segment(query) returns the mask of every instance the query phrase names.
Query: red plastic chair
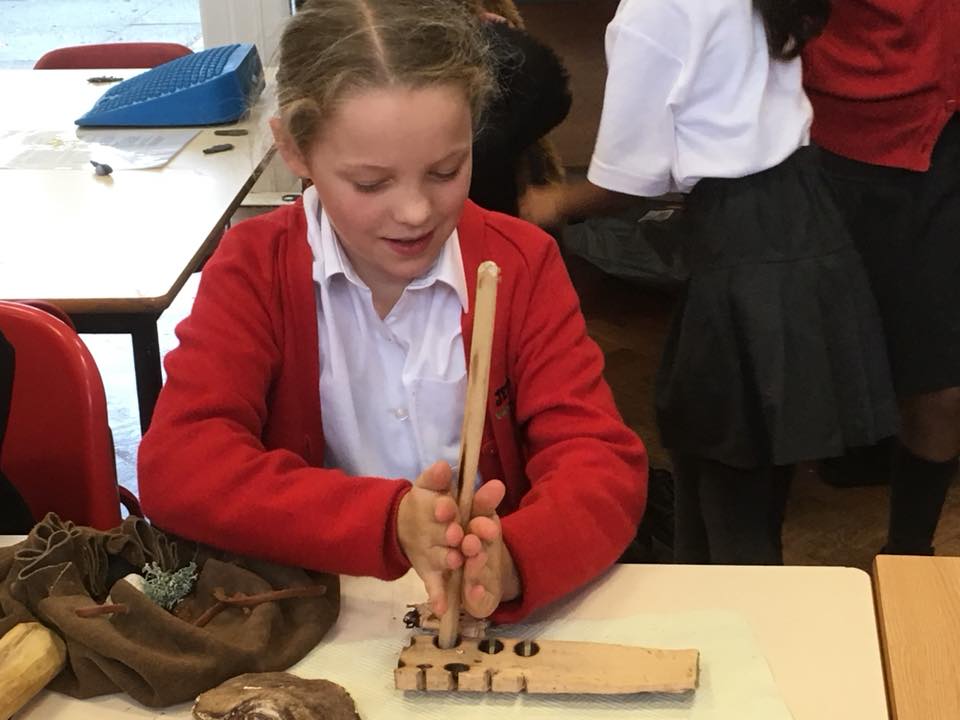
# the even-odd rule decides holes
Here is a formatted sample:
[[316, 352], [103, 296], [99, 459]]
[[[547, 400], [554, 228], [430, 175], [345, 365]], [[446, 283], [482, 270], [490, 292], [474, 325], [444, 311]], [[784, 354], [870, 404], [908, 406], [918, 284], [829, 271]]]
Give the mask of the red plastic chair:
[[177, 43], [155, 42], [127, 42], [84, 45], [59, 48], [46, 53], [34, 64], [34, 69], [139, 68], [151, 68], [182, 56], [192, 53], [192, 49]]
[[37, 520], [51, 510], [62, 518], [100, 529], [119, 526], [121, 494], [130, 501], [129, 510], [140, 515], [135, 496], [118, 487], [112, 435], [108, 424], [106, 400], [101, 378], [93, 357], [73, 328], [55, 316], [27, 304], [0, 301], [0, 328], [15, 350], [15, 369], [9, 419], [0, 462], [5, 474], [21, 493]]

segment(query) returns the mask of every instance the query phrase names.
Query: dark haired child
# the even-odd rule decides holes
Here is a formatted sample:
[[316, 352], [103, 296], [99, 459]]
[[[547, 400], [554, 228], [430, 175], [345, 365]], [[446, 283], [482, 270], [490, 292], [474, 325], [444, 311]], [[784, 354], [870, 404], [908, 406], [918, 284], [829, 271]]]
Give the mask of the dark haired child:
[[656, 405], [662, 439], [675, 458], [676, 510], [675, 554], [679, 561], [741, 564], [782, 562], [782, 526], [792, 471], [797, 462], [842, 454], [847, 447], [866, 445], [895, 433], [898, 420], [878, 314], [862, 263], [823, 179], [816, 149], [808, 147], [812, 110], [803, 88], [798, 52], [825, 23], [830, 5], [824, 0], [787, 3], [743, 0], [623, 0], [606, 33], [608, 76], [599, 133], [586, 183], [557, 190], [531, 191], [520, 204], [522, 215], [546, 225], [563, 216], [581, 215], [627, 197], [652, 197], [678, 191], [686, 194], [687, 244], [684, 249], [690, 277], [676, 315], [657, 380]]

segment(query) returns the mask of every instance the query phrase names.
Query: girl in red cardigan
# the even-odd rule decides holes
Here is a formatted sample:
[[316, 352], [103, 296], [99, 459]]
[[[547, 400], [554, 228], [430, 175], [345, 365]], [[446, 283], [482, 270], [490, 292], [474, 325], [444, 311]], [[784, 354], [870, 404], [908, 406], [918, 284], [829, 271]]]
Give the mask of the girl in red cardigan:
[[[234, 226], [208, 264], [191, 314], [177, 329], [181, 344], [166, 359], [167, 382], [140, 450], [139, 482], [144, 510], [158, 525], [181, 535], [243, 554], [331, 572], [395, 579], [412, 567], [421, 577], [436, 612], [444, 612], [443, 574], [464, 565], [464, 608], [475, 616], [512, 620], [590, 580], [616, 560], [633, 536], [645, 502], [646, 456], [640, 440], [622, 423], [602, 374], [602, 354], [588, 337], [575, 294], [553, 241], [530, 224], [480, 209], [467, 201], [473, 134], [486, 100], [494, 90], [479, 22], [459, 1], [325, 0], [295, 14], [283, 34], [277, 78], [280, 111], [272, 125], [279, 151], [294, 172], [313, 181], [302, 202]], [[486, 418], [473, 512], [465, 533], [449, 490], [460, 441], [476, 268], [488, 258], [501, 267]]]
[[814, 107], [813, 140], [822, 147], [826, 177], [866, 265], [882, 317], [902, 421], [891, 474], [891, 504], [886, 551], [895, 554], [932, 554], [934, 535], [950, 483], [957, 474], [960, 451], [960, 114], [960, 4], [953, 0], [848, 0], [838, 3], [823, 35], [807, 47], [804, 54], [805, 84]]

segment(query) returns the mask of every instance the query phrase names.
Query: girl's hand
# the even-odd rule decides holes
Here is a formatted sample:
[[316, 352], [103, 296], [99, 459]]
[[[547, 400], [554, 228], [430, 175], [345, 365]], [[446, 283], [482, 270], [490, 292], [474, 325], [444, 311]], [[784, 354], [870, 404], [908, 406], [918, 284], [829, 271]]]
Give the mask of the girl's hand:
[[457, 506], [450, 494], [452, 471], [446, 462], [438, 461], [426, 469], [414, 482], [412, 490], [401, 500], [398, 512], [397, 530], [399, 543], [411, 565], [424, 582], [431, 607], [438, 616], [443, 614], [447, 605], [443, 572], [460, 567], [464, 561], [459, 548], [465, 536], [460, 525]]
[[551, 227], [559, 225], [565, 218], [562, 208], [565, 190], [565, 186], [561, 184], [550, 184], [552, 185], [534, 186], [529, 186], [519, 200], [518, 207], [520, 217], [541, 227]]
[[512, 600], [520, 595], [520, 581], [510, 553], [503, 540], [501, 525], [495, 510], [504, 497], [505, 487], [501, 481], [493, 480], [482, 485], [475, 493], [471, 520], [460, 546], [465, 560], [463, 578], [463, 606], [468, 613], [477, 618], [488, 617], [502, 601]]
[[498, 14], [491, 12], [483, 11], [485, 12], [481, 12], [480, 17], [484, 20], [489, 22], [493, 22], [510, 24], [508, 20], [504, 17]]

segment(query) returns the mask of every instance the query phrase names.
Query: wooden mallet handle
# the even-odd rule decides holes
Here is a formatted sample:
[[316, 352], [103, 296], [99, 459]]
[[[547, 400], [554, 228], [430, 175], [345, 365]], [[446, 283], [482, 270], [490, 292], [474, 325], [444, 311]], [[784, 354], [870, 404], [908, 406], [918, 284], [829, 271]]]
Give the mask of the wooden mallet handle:
[[[457, 486], [455, 490], [461, 521], [465, 530], [471, 518], [475, 482], [485, 416], [496, 305], [496, 294], [499, 277], [499, 267], [491, 261], [485, 261], [478, 267], [476, 293], [474, 301], [474, 320], [471, 343], [467, 390], [461, 435]], [[450, 573], [446, 583], [447, 609], [441, 618], [438, 643], [441, 648], [448, 649], [456, 644], [459, 627], [462, 587], [462, 567]]]

